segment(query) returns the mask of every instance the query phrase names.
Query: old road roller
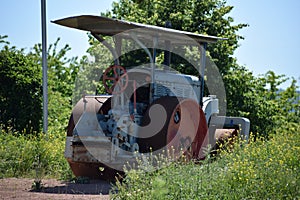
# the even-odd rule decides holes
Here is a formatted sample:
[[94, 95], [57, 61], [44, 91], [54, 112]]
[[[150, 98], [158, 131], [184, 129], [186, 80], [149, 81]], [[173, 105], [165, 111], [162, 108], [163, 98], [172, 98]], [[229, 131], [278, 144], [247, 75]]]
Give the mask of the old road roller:
[[[218, 73], [211, 73], [207, 65], [212, 65], [206, 53], [207, 46], [211, 43], [222, 42], [223, 38], [180, 31], [169, 28], [148, 25], [99, 16], [82, 15], [52, 21], [56, 24], [89, 32], [96, 39], [102, 44], [112, 58], [109, 64], [99, 63], [103, 70], [97, 81], [107, 90], [101, 95], [95, 93], [81, 95], [74, 107], [67, 128], [65, 156], [75, 176], [82, 177], [110, 179], [114, 177], [118, 172], [122, 173], [125, 165], [132, 167], [137, 166], [137, 160], [146, 162], [162, 155], [164, 155], [176, 160], [183, 155], [188, 159], [199, 160], [205, 157], [204, 150], [209, 147], [216, 148], [216, 141], [221, 140], [238, 135], [244, 139], [248, 139], [250, 123], [247, 118], [222, 116], [220, 112], [220, 94], [224, 102], [224, 87]], [[182, 74], [177, 71], [187, 71], [191, 74]], [[160, 163], [156, 160], [152, 165]], [[108, 56], [104, 56], [106, 61]]]

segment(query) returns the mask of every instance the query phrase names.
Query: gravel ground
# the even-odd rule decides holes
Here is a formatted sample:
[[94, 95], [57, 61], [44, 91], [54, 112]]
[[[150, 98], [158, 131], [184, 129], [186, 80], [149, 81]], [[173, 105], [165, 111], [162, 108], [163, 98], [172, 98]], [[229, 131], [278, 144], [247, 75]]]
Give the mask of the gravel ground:
[[109, 199], [109, 190], [111, 189], [111, 185], [109, 182], [101, 180], [92, 180], [86, 184], [81, 184], [69, 182], [60, 181], [53, 179], [42, 179], [42, 187], [41, 191], [37, 192], [32, 190], [32, 185], [35, 179], [17, 178], [5, 178], [0, 180], [0, 199], [14, 199], [18, 200], [25, 199], [41, 200], [56, 199], [66, 200], [71, 199], [97, 199], [104, 200]]

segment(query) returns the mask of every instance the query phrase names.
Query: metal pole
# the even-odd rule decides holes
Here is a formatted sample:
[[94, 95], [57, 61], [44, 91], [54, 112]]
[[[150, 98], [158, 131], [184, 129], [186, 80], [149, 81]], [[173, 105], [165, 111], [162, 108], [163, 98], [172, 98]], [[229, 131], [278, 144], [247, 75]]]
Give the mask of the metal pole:
[[42, 36], [42, 63], [43, 83], [43, 127], [43, 133], [47, 133], [48, 129], [48, 97], [47, 78], [47, 45], [46, 26], [46, 0], [41, 0], [41, 16]]
[[203, 43], [201, 44], [200, 45], [200, 57], [201, 55], [200, 60], [200, 73], [199, 78], [201, 81], [200, 96], [199, 103], [201, 106], [202, 108], [203, 104], [203, 100], [205, 85], [204, 77], [206, 65], [206, 55], [207, 43]]

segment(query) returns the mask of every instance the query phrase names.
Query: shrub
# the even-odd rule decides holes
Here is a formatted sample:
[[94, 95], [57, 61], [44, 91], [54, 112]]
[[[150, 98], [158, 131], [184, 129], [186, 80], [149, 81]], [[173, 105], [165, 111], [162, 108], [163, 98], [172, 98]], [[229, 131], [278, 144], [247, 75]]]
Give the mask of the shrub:
[[64, 155], [65, 134], [51, 130], [50, 129], [47, 135], [43, 134], [39, 134], [35, 136], [31, 135], [25, 135], [19, 134], [15, 132], [9, 131], [7, 132], [0, 128], [0, 173], [2, 177], [35, 177], [40, 176], [37, 178], [44, 177], [53, 177], [57, 178], [59, 177], [65, 179], [72, 176], [72, 174], [66, 161]]
[[39, 131], [40, 127], [40, 119], [42, 118], [41, 99], [41, 71], [40, 66], [29, 57], [24, 54], [23, 50], [18, 50], [14, 47], [4, 46], [0, 51], [0, 114], [0, 124], [4, 125], [3, 129], [10, 127], [18, 131], [28, 132]]

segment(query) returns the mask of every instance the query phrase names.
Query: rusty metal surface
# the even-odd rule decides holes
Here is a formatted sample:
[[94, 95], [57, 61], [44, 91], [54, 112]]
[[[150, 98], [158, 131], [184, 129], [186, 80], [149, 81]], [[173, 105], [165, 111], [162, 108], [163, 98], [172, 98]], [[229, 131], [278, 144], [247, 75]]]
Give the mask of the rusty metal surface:
[[98, 143], [94, 142], [88, 143], [89, 142], [84, 142], [84, 145], [72, 145], [73, 152], [72, 153], [72, 157], [73, 161], [80, 162], [96, 163], [101, 162], [109, 162], [111, 159], [111, 154], [110, 156], [111, 148], [111, 142], [109, 141], [105, 143]]
[[[146, 126], [151, 120], [149, 111], [151, 107], [158, 104], [164, 109], [167, 115], [166, 120], [162, 128], [158, 133], [151, 137], [143, 138], [139, 138], [138, 143], [140, 148], [140, 152], [143, 153], [159, 150], [164, 150], [175, 149], [176, 156], [180, 156], [182, 154], [182, 150], [187, 154], [189, 153], [190, 157], [188, 158], [200, 159], [204, 157], [203, 151], [202, 147], [206, 147], [207, 143], [207, 126], [205, 117], [203, 112], [195, 100], [189, 99], [170, 97], [164, 97], [154, 101], [145, 114], [142, 125]], [[92, 178], [99, 178], [100, 175], [103, 179], [104, 170], [99, 170], [99, 168], [109, 168], [109, 173], [105, 175], [106, 179], [110, 174], [114, 174], [119, 171], [114, 169], [121, 170], [124, 165], [125, 161], [135, 160], [132, 153], [127, 154], [123, 152], [119, 154], [111, 155], [114, 148], [112, 143], [108, 137], [102, 136], [72, 136], [72, 157], [67, 159], [75, 176], [86, 176]], [[101, 104], [92, 100], [92, 102], [86, 110], [89, 112], [106, 113], [110, 107], [110, 98]], [[77, 115], [84, 111], [80, 107], [83, 103], [78, 103], [78, 107], [73, 109]], [[150, 135], [153, 135], [152, 130], [148, 130]], [[75, 127], [70, 126], [70, 129]]]
[[[86, 108], [88, 112], [95, 113], [99, 113], [103, 114], [107, 113], [110, 108], [111, 100], [110, 96], [99, 96], [101, 97], [87, 98], [86, 97], [86, 101], [88, 101]], [[73, 109], [72, 112], [71, 117], [70, 117], [67, 129], [67, 136], [71, 136], [73, 135], [73, 131], [79, 119], [84, 111], [84, 100], [82, 97], [77, 103]]]
[[[68, 161], [75, 176], [85, 176], [91, 178], [98, 178], [113, 179], [116, 173], [120, 173], [123, 169], [126, 163], [136, 163], [136, 158], [132, 156], [132, 153], [128, 153], [127, 155], [123, 153], [119, 156], [115, 155], [112, 155], [112, 148], [113, 144], [110, 142], [104, 142], [106, 143], [100, 142], [92, 141], [87, 143], [86, 142], [84, 146], [81, 144], [71, 146], [73, 151], [72, 154], [72, 158], [67, 158]], [[108, 171], [110, 172], [107, 174], [102, 174]], [[86, 170], [92, 171], [87, 173]]]
[[76, 177], [87, 177], [91, 179], [98, 179], [113, 180], [117, 177], [124, 175], [124, 173], [123, 172], [112, 169], [101, 163], [91, 163], [79, 162], [75, 162], [70, 159], [67, 159], [68, 162], [72, 171]]
[[167, 133], [170, 119], [173, 112], [175, 108], [178, 104], [179, 103], [177, 98], [175, 97], [163, 97], [154, 101], [148, 108], [145, 113], [142, 123], [142, 127], [146, 126], [151, 123], [151, 119], [150, 112], [151, 106], [155, 106], [156, 104], [160, 105], [164, 109], [165, 109], [167, 115], [166, 120], [162, 128], [159, 132], [154, 135], [153, 134], [152, 131], [154, 130], [144, 130], [150, 133], [142, 133], [145, 135], [152, 135], [154, 136], [145, 138], [139, 138], [138, 143], [140, 148], [140, 152], [145, 153], [158, 150], [166, 146], [167, 142]]
[[[103, 179], [114, 179], [114, 177], [118, 171], [112, 169], [101, 163], [97, 161], [97, 158], [93, 157], [90, 152], [87, 151], [85, 147], [81, 144], [82, 145], [73, 145], [71, 148], [72, 156], [68, 157], [67, 160], [75, 176], [78, 177], [80, 176], [87, 177], [94, 179], [100, 178]], [[86, 97], [86, 101], [88, 102], [86, 107], [86, 111], [92, 113], [96, 113], [107, 114], [107, 113], [111, 106], [111, 100], [110, 96], [102, 96], [100, 97]], [[84, 111], [84, 102], [82, 97], [78, 102], [73, 109], [72, 112], [67, 129], [67, 137], [73, 136], [73, 132], [74, 128]], [[92, 153], [98, 152], [96, 157], [101, 156], [104, 160], [109, 160], [109, 157], [107, 151], [103, 151], [99, 152], [99, 146], [94, 148]], [[98, 140], [103, 140], [103, 137], [97, 139], [93, 138], [82, 137], [83, 140], [87, 139], [87, 145], [89, 142], [89, 140], [97, 141]], [[108, 141], [110, 146], [111, 146], [110, 140]], [[99, 170], [99, 167], [104, 170]], [[103, 144], [106, 142], [102, 142], [102, 146]], [[108, 138], [105, 139], [108, 140]]]
[[237, 135], [237, 130], [235, 129], [216, 129], [215, 134], [215, 139], [218, 141], [227, 139], [231, 137], [233, 137]]
[[[170, 149], [174, 150], [176, 154], [179, 154], [181, 150], [186, 151], [191, 150], [190, 154], [193, 158], [197, 159], [203, 158], [202, 147], [206, 147], [208, 143], [207, 130], [208, 132], [205, 116], [202, 110], [199, 106], [194, 100], [190, 99], [179, 99], [175, 97], [163, 97], [156, 100], [148, 109], [144, 117], [143, 124], [145, 126], [150, 123], [151, 120], [149, 114], [150, 107], [156, 104], [158, 104], [164, 108], [167, 114], [167, 119], [164, 124], [163, 128], [155, 135], [151, 137], [147, 138], [140, 138], [139, 140], [140, 152], [146, 152], [155, 151], [161, 149], [169, 150]], [[180, 116], [178, 121], [175, 120], [175, 115], [179, 114]]]
[[[197, 102], [191, 99], [181, 99], [179, 103], [174, 110], [172, 114], [171, 119], [169, 123], [167, 135], [167, 140], [168, 146], [172, 146], [176, 149], [182, 148], [185, 154], [190, 156], [188, 158], [199, 159], [205, 158], [204, 157], [203, 149], [207, 147], [208, 142], [207, 133], [208, 127], [207, 129], [206, 120], [204, 114], [202, 110], [197, 103]], [[174, 119], [179, 119], [179, 122]]]
[[232, 148], [235, 141], [236, 136], [238, 136], [238, 132], [237, 129], [216, 129], [214, 133], [214, 138], [215, 138], [213, 142], [211, 142], [212, 149], [211, 152], [212, 155], [216, 155], [220, 149], [229, 148], [229, 149]]

